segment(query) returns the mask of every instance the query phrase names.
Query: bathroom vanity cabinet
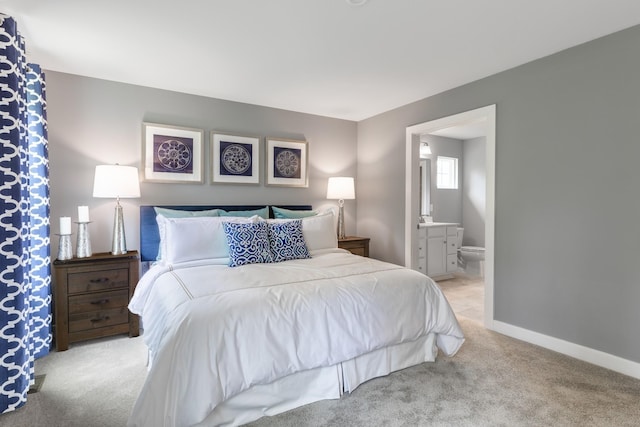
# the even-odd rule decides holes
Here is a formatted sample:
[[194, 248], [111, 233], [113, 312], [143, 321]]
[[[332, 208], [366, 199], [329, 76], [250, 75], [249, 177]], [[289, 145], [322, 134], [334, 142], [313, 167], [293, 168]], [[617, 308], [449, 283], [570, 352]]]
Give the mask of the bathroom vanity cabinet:
[[422, 272], [435, 280], [449, 278], [457, 271], [457, 224], [447, 223], [425, 223], [419, 225], [418, 240], [418, 271]]

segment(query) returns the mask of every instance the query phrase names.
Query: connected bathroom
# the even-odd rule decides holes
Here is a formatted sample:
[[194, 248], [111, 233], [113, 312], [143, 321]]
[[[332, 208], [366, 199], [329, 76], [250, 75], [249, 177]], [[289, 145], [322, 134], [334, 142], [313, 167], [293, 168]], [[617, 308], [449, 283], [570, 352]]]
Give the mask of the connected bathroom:
[[418, 237], [418, 269], [436, 280], [449, 279], [456, 276], [472, 279], [482, 279], [484, 275], [485, 243], [486, 171], [484, 127], [471, 124], [467, 126], [445, 129], [429, 134], [420, 135], [420, 219]]

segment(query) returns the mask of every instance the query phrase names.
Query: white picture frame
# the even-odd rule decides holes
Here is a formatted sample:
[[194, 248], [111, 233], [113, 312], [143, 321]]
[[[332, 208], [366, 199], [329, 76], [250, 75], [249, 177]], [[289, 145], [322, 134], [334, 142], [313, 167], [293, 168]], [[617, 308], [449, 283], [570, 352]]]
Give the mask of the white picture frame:
[[307, 141], [273, 138], [267, 138], [266, 147], [266, 185], [271, 186], [298, 187], [308, 187], [308, 145]]
[[142, 131], [142, 158], [143, 180], [148, 182], [198, 184], [204, 183], [204, 162], [203, 149], [204, 131], [200, 129], [152, 123], [143, 122]]
[[254, 185], [260, 185], [260, 137], [236, 135], [212, 131], [210, 139], [211, 143], [211, 179], [213, 184], [224, 183]]

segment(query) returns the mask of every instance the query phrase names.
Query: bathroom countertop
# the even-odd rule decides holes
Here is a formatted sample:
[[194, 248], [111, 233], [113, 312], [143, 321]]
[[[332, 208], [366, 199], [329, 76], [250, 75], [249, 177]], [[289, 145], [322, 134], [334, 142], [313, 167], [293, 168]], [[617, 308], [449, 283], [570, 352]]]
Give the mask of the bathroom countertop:
[[458, 227], [459, 225], [458, 223], [440, 222], [427, 222], [423, 223], [419, 223], [419, 227], [424, 227], [443, 226], [454, 226]]

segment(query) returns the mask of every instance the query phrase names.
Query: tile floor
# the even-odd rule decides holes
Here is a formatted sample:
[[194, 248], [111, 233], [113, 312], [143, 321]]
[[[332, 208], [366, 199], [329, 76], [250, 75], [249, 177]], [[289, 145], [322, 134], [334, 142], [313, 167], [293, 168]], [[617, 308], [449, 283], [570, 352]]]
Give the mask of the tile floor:
[[436, 282], [443, 291], [457, 316], [464, 317], [483, 324], [484, 312], [484, 284], [482, 278], [461, 275], [457, 275], [452, 279], [443, 280]]

